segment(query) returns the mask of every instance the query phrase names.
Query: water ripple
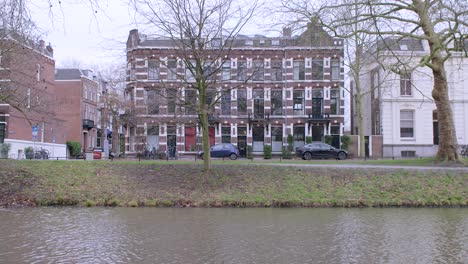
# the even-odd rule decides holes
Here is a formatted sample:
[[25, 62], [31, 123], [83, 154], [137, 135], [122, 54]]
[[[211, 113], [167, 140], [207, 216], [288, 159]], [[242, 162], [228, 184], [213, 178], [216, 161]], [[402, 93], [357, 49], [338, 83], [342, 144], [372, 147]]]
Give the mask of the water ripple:
[[33, 208], [0, 210], [0, 263], [213, 263], [463, 263], [468, 257], [468, 211], [464, 209], [200, 209], [142, 208]]

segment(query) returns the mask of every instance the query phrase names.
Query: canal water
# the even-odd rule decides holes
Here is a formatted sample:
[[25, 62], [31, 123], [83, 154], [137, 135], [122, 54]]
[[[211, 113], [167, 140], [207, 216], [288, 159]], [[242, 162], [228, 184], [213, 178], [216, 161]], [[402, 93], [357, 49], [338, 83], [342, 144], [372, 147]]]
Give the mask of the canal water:
[[293, 209], [210, 209], [206, 208], [188, 209], [162, 208], [66, 208], [0, 209], [0, 263], [468, 263], [468, 209], [463, 209]]

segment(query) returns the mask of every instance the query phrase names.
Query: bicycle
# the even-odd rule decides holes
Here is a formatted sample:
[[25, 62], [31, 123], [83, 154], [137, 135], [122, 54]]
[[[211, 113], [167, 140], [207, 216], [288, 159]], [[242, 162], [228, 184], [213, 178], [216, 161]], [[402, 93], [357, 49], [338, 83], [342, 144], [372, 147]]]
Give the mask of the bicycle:
[[35, 150], [34, 155], [34, 159], [49, 159], [49, 151], [45, 149], [41, 148], [40, 150]]
[[468, 157], [468, 145], [461, 145], [460, 148], [460, 155], [463, 157]]

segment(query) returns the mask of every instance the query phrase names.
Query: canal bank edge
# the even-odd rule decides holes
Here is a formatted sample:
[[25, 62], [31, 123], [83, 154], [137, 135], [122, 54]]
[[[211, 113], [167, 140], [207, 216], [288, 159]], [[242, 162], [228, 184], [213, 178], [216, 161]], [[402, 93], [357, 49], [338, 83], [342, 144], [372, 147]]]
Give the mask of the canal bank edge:
[[81, 162], [59, 161], [9, 161], [0, 161], [0, 206], [51, 206], [76, 205], [80, 206], [179, 207], [464, 207], [468, 205], [468, 176], [466, 171], [414, 170], [399, 169], [341, 168], [317, 168], [284, 166], [280, 167], [259, 165], [235, 164], [215, 164], [210, 174], [203, 173], [201, 163], [168, 164], [151, 162], [142, 163], [134, 162]]

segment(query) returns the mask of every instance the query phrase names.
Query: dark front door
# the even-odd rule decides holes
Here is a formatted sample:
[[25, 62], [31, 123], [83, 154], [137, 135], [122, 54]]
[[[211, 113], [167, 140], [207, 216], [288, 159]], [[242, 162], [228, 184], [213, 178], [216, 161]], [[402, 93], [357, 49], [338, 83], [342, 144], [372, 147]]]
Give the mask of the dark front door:
[[174, 158], [176, 155], [176, 135], [168, 135], [167, 138], [167, 145], [168, 151], [167, 151], [169, 159], [170, 158]]
[[368, 158], [369, 158], [370, 154], [369, 149], [369, 136], [365, 136], [365, 157]]
[[312, 141], [322, 141], [323, 135], [323, 127], [320, 125], [313, 125], [312, 128]]
[[332, 140], [331, 145], [336, 148], [340, 148], [340, 135], [332, 135]]
[[246, 157], [247, 155], [247, 128], [245, 127], [238, 127], [238, 145], [239, 153], [240, 157]]
[[246, 157], [247, 151], [247, 137], [245, 136], [238, 136], [238, 145], [239, 153], [240, 157]]

